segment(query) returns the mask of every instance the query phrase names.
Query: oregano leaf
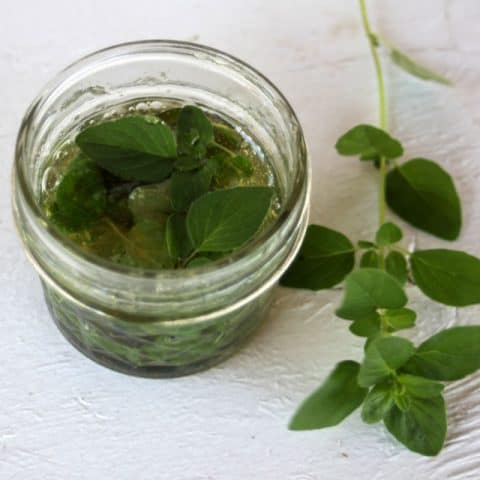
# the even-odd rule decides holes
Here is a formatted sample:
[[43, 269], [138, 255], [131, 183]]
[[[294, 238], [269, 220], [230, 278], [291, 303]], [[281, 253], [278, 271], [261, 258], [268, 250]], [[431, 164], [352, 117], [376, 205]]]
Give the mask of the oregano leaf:
[[404, 53], [395, 48], [391, 49], [391, 58], [394, 63], [409, 74], [423, 80], [431, 81], [452, 87], [452, 82], [445, 77], [437, 73], [430, 69], [423, 66], [416, 62]]
[[465, 306], [480, 303], [480, 259], [460, 251], [441, 249], [415, 251], [411, 256], [410, 260], [413, 277], [417, 285], [425, 295], [438, 302], [453, 306]]
[[169, 216], [166, 225], [166, 243], [169, 255], [172, 259], [177, 260], [185, 258], [193, 251], [193, 247], [189, 238], [187, 231], [185, 215], [176, 213]]
[[415, 348], [409, 340], [399, 337], [390, 336], [379, 338], [373, 341], [367, 349], [365, 353], [365, 357], [362, 363], [359, 371], [358, 380], [360, 386], [367, 387], [381, 382], [385, 380], [393, 374], [411, 358], [415, 352]]
[[352, 361], [343, 361], [337, 365], [333, 371], [321, 386], [306, 399], [299, 408], [293, 417], [289, 425], [289, 430], [308, 430], [325, 428], [337, 425], [361, 405], [368, 391], [367, 389], [359, 386], [357, 382], [357, 377], [359, 369], [359, 363]]
[[362, 406], [361, 416], [363, 421], [368, 424], [376, 423], [382, 420], [393, 406], [394, 402], [391, 385], [388, 382], [376, 385], [370, 390]]
[[408, 276], [408, 271], [407, 262], [404, 255], [397, 251], [392, 251], [388, 253], [385, 259], [385, 267], [386, 271], [396, 279], [402, 286], [406, 283]]
[[352, 333], [357, 336], [367, 338], [374, 338], [380, 333], [381, 329], [381, 320], [379, 314], [375, 314], [370, 317], [368, 317], [353, 321], [349, 328]]
[[376, 248], [376, 244], [370, 241], [367, 241], [361, 240], [357, 242], [358, 247], [364, 249], [372, 249]]
[[366, 125], [362, 124], [353, 128], [339, 138], [336, 144], [336, 149], [339, 154], [348, 156], [357, 155], [362, 156], [365, 161], [370, 158], [374, 159], [376, 156], [385, 157], [388, 159], [393, 159], [403, 155], [403, 148], [399, 141], [393, 138], [385, 131], [371, 125]]
[[169, 127], [162, 122], [153, 123], [140, 116], [129, 116], [87, 127], [77, 135], [76, 142], [82, 151], [96, 162], [100, 167], [125, 180], [137, 180], [152, 183], [160, 182], [169, 176], [173, 168], [173, 160], [177, 152], [175, 138]]
[[299, 253], [287, 272], [283, 276], [280, 283], [284, 286], [294, 288], [304, 288], [314, 290], [329, 288], [341, 282], [354, 266], [354, 246], [348, 238], [341, 233], [322, 226], [310, 225]]
[[176, 172], [172, 175], [171, 180], [170, 192], [172, 205], [175, 210], [181, 212], [185, 212], [193, 201], [209, 191], [212, 178], [212, 171], [208, 167], [204, 167], [194, 172]]
[[377, 251], [373, 250], [369, 250], [364, 253], [361, 257], [360, 262], [360, 268], [380, 268], [381, 266], [380, 257]]
[[446, 171], [433, 161], [421, 158], [416, 158], [390, 171], [386, 179], [386, 198], [389, 206], [399, 216], [414, 226], [438, 237], [448, 240], [453, 240], [457, 238], [461, 228], [462, 218], [460, 201], [452, 179]]
[[220, 190], [207, 193], [194, 201], [190, 207], [187, 216], [187, 231], [196, 252], [227, 252], [239, 248], [249, 241], [258, 231], [263, 223], [270, 209], [274, 192], [271, 187], [237, 187], [230, 189]]
[[80, 154], [72, 163], [61, 179], [56, 189], [55, 196], [55, 201], [52, 210], [52, 214], [54, 222], [61, 227], [71, 230], [77, 230], [85, 227], [102, 216], [106, 208], [107, 202], [106, 190], [103, 182], [103, 178], [101, 172], [98, 168], [91, 160]]
[[386, 309], [402, 308], [407, 302], [407, 297], [400, 284], [390, 274], [378, 269], [365, 268], [354, 271], [346, 277], [344, 298], [341, 305], [336, 312], [337, 316], [349, 320], [359, 320], [371, 316], [377, 312], [377, 309]]
[[178, 116], [177, 125], [178, 158], [175, 164], [176, 168], [180, 170], [187, 171], [197, 168], [205, 158], [208, 144], [213, 141], [214, 136], [212, 123], [201, 109], [195, 106], [188, 105], [182, 108]]
[[401, 374], [396, 378], [400, 384], [404, 385], [409, 395], [414, 396], [420, 398], [428, 398], [435, 397], [442, 394], [445, 386], [441, 383], [425, 378], [408, 374]]
[[393, 406], [387, 413], [384, 419], [384, 422], [389, 432], [399, 441], [409, 449], [420, 454], [428, 456], [434, 456], [438, 454], [442, 448], [445, 440], [447, 425], [444, 398], [440, 396], [425, 399], [421, 398], [411, 397], [408, 411], [403, 411], [397, 406]]
[[480, 369], [480, 326], [462, 326], [444, 330], [433, 336], [420, 345], [415, 354], [405, 367], [405, 371], [414, 375], [420, 376], [435, 380], [444, 381], [452, 381], [461, 379], [470, 374]]
[[402, 308], [398, 309], [388, 309], [383, 311], [381, 315], [383, 321], [391, 332], [398, 331], [404, 329], [412, 328], [415, 324], [416, 318], [416, 312], [410, 309], [406, 308]]
[[398, 242], [403, 238], [403, 234], [400, 228], [396, 225], [391, 222], [387, 222], [382, 225], [379, 229], [376, 234], [376, 244], [380, 247], [384, 247], [389, 246]]

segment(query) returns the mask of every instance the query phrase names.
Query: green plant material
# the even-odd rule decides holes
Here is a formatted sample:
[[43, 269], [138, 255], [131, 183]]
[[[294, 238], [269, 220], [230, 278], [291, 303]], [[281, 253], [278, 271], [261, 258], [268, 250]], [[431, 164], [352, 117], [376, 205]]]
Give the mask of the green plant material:
[[359, 320], [370, 317], [376, 314], [378, 309], [392, 309], [401, 308], [405, 306], [407, 302], [407, 297], [399, 283], [390, 274], [378, 269], [364, 268], [353, 272], [346, 278], [345, 287], [345, 292], [342, 304], [336, 311], [337, 316], [349, 320]]
[[381, 317], [376, 313], [369, 317], [363, 318], [355, 321], [350, 325], [349, 330], [355, 335], [361, 337], [370, 338], [374, 339], [380, 334], [381, 330]]
[[420, 345], [415, 354], [405, 367], [406, 371], [414, 375], [420, 376], [435, 380], [444, 381], [452, 381], [461, 379], [472, 373], [480, 369], [480, 326], [463, 326], [444, 330], [433, 336]]
[[212, 170], [206, 166], [194, 172], [176, 172], [172, 175], [170, 191], [172, 204], [175, 210], [181, 212], [186, 212], [193, 201], [200, 197], [209, 191], [212, 179]]
[[243, 138], [233, 127], [224, 125], [219, 123], [213, 123], [214, 141], [218, 144], [223, 145], [230, 149], [237, 150], [241, 148], [243, 143]]
[[111, 200], [109, 195], [105, 209], [104, 215], [107, 217], [119, 226], [124, 229], [128, 229], [132, 227], [134, 222], [134, 218], [129, 208], [127, 198], [122, 198], [115, 201]]
[[135, 266], [149, 268], [167, 268], [172, 265], [166, 248], [165, 237], [165, 225], [158, 221], [145, 219], [135, 225], [124, 238], [124, 242], [129, 261]]
[[[402, 239], [402, 230], [386, 220], [386, 203], [400, 216], [415, 226], [447, 240], [457, 239], [461, 226], [461, 206], [452, 179], [440, 166], [427, 159], [415, 159], [394, 168], [388, 174], [388, 161], [403, 153], [400, 143], [390, 137], [387, 131], [386, 96], [381, 62], [377, 50], [380, 45], [379, 37], [371, 30], [365, 0], [359, 0], [362, 21], [370, 46], [378, 82], [380, 129], [366, 125], [357, 126], [341, 137], [336, 146], [339, 153], [345, 155], [359, 155], [362, 161], [372, 161], [378, 169], [379, 183], [378, 219], [380, 227], [376, 235], [375, 243], [363, 240], [358, 243], [359, 249], [367, 250], [361, 256], [360, 268], [346, 276], [343, 301], [336, 315], [351, 321], [350, 330], [355, 335], [366, 338], [364, 359], [358, 370], [357, 387], [372, 387], [365, 400], [362, 410], [362, 418], [367, 424], [383, 420], [388, 430], [410, 450], [429, 456], [435, 455], [442, 449], [447, 429], [442, 381], [458, 380], [480, 369], [480, 327], [458, 327], [438, 333], [416, 349], [411, 342], [392, 333], [415, 326], [416, 312], [406, 307], [407, 299], [402, 287], [408, 277], [408, 258], [414, 279], [425, 294], [434, 300], [454, 306], [462, 306], [480, 303], [480, 260], [465, 253], [447, 250], [419, 251], [411, 254], [395, 244]], [[305, 414], [300, 425], [305, 429], [315, 425], [318, 418], [321, 427], [334, 425], [345, 417], [340, 416], [330, 423], [325, 422], [322, 407], [324, 385], [305, 402]], [[416, 76], [442, 83], [446, 80], [416, 64], [395, 49], [392, 56], [400, 66]], [[326, 273], [310, 269], [307, 257], [294, 284], [303, 287], [301, 275], [304, 271], [310, 285]], [[311, 251], [321, 247], [321, 242], [308, 239]], [[348, 401], [340, 395], [335, 395], [329, 403]]]
[[413, 277], [416, 283], [425, 295], [438, 302], [453, 306], [466, 306], [480, 303], [480, 259], [463, 252], [443, 249], [415, 251], [410, 259]]
[[173, 214], [168, 217], [166, 228], [166, 241], [168, 252], [171, 258], [175, 260], [186, 258], [190, 255], [193, 250], [193, 247], [189, 238], [186, 225], [186, 219], [184, 214]]
[[397, 251], [392, 251], [386, 256], [385, 263], [385, 268], [388, 273], [395, 278], [402, 286], [406, 283], [408, 276], [408, 271], [407, 262], [404, 255]]
[[398, 242], [403, 238], [403, 234], [400, 228], [391, 222], [387, 222], [382, 225], [379, 229], [376, 234], [376, 244], [380, 247], [384, 247], [392, 245]]
[[213, 260], [207, 257], [201, 256], [200, 256], [193, 259], [188, 263], [187, 267], [190, 268], [198, 267], [206, 265], [212, 263]]
[[85, 154], [92, 159], [101, 167], [111, 173], [125, 180], [135, 180], [151, 182], [160, 182], [169, 176], [173, 168], [173, 160], [177, 152], [175, 138], [169, 127], [162, 122], [152, 123], [140, 116], [130, 116], [88, 127], [79, 133], [76, 138], [76, 143]]
[[248, 177], [252, 175], [254, 171], [253, 166], [251, 160], [247, 157], [243, 155], [230, 156], [229, 161], [230, 165], [239, 173]]
[[289, 425], [289, 430], [306, 430], [319, 429], [333, 426], [338, 424], [360, 406], [367, 394], [368, 390], [359, 386], [356, 380], [359, 368], [359, 363], [352, 361], [343, 361], [337, 365], [333, 371], [325, 381], [321, 387], [314, 392], [307, 398], [296, 412]]
[[377, 251], [373, 250], [369, 250], [363, 254], [360, 260], [360, 268], [381, 268], [382, 265], [380, 257]]
[[132, 190], [128, 198], [128, 207], [136, 220], [161, 218], [172, 211], [172, 206], [170, 198], [170, 179], [159, 184], [145, 185], [140, 186]]
[[382, 320], [388, 329], [389, 332], [393, 332], [401, 330], [406, 329], [412, 328], [415, 324], [416, 320], [416, 312], [410, 309], [406, 308], [402, 308], [396, 309], [385, 310], [381, 315]]
[[394, 47], [391, 51], [391, 58], [394, 63], [409, 74], [420, 79], [434, 82], [449, 86], [452, 86], [452, 82], [443, 76], [419, 64]]
[[60, 227], [69, 230], [78, 230], [86, 227], [99, 218], [104, 214], [107, 203], [106, 191], [101, 172], [93, 162], [80, 154], [72, 163], [62, 178], [56, 190], [55, 201], [52, 210], [53, 221]]
[[374, 249], [376, 248], [376, 244], [370, 241], [367, 241], [361, 240], [357, 242], [358, 247], [362, 249]]
[[410, 397], [410, 403], [408, 411], [402, 411], [398, 406], [394, 406], [389, 410], [384, 419], [384, 422], [389, 432], [399, 441], [412, 451], [428, 456], [434, 456], [438, 454], [442, 448], [444, 443], [447, 428], [445, 406], [442, 396], [427, 398]]
[[354, 246], [347, 237], [340, 233], [325, 227], [316, 225], [309, 225], [303, 244], [297, 257], [281, 280], [281, 285], [293, 288], [304, 288], [314, 290], [329, 288], [341, 282], [354, 266]]
[[366, 351], [364, 360], [359, 370], [358, 381], [359, 385], [363, 387], [368, 387], [382, 382], [390, 377], [412, 357], [415, 352], [415, 348], [411, 342], [406, 339], [399, 337], [382, 337], [372, 342]]
[[177, 107], [176, 108], [172, 108], [162, 112], [158, 115], [162, 121], [166, 123], [169, 127], [173, 128], [177, 126], [178, 117], [182, 109], [183, 108]]
[[374, 386], [370, 391], [365, 399], [362, 409], [361, 414], [362, 419], [365, 423], [370, 424], [376, 423], [384, 419], [389, 410], [394, 406], [394, 399], [392, 393], [392, 387], [390, 383], [386, 382]]
[[411, 405], [411, 397], [407, 394], [406, 390], [402, 392], [395, 392], [394, 395], [394, 402], [395, 404], [401, 411], [406, 412], [410, 409]]
[[269, 187], [238, 187], [230, 189], [216, 191], [207, 193], [193, 202], [189, 209], [187, 216], [187, 229], [196, 253], [203, 252], [228, 252], [241, 247], [250, 240], [257, 233], [264, 222], [271, 206], [274, 190]]
[[393, 159], [403, 155], [403, 147], [397, 140], [393, 138], [385, 131], [376, 127], [369, 125], [358, 125], [347, 132], [337, 141], [336, 146], [337, 152], [342, 155], [348, 156], [357, 155], [362, 156], [362, 160], [370, 160], [379, 157], [384, 157], [388, 159]]
[[429, 398], [436, 397], [442, 394], [445, 386], [441, 383], [425, 378], [411, 375], [407, 374], [402, 374], [397, 377], [398, 382], [402, 385], [404, 385], [408, 394], [415, 397], [420, 398]]
[[199, 108], [195, 106], [187, 106], [183, 107], [178, 117], [177, 126], [178, 157], [175, 165], [177, 169], [184, 171], [192, 170], [201, 166], [202, 162], [205, 158], [208, 144], [214, 140], [213, 127], [211, 123], [203, 111]]
[[409, 161], [399, 167], [394, 168], [388, 175], [386, 181], [386, 197], [389, 207], [402, 218], [416, 227], [443, 239], [452, 240], [457, 238], [461, 228], [462, 218], [460, 201], [453, 182], [449, 174], [433, 161], [421, 158], [417, 158]]

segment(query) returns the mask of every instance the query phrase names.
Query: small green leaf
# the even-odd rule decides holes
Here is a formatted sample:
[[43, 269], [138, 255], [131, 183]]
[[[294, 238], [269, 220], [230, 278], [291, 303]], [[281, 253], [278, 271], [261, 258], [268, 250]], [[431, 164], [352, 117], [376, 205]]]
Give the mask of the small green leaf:
[[253, 166], [251, 160], [247, 157], [243, 155], [236, 155], [229, 158], [228, 160], [231, 166], [241, 174], [247, 176], [251, 176], [254, 171]]
[[391, 222], [387, 222], [382, 225], [379, 229], [376, 235], [376, 242], [379, 247], [384, 247], [389, 246], [398, 242], [403, 238], [403, 234], [400, 228]]
[[363, 254], [360, 260], [360, 268], [380, 268], [381, 266], [380, 258], [379, 254], [375, 251], [373, 250], [369, 250]]
[[329, 288], [341, 282], [354, 266], [354, 246], [347, 237], [340, 233], [325, 227], [316, 225], [309, 225], [301, 250], [297, 257], [280, 281], [283, 286], [294, 288], [304, 288], [314, 290]]
[[234, 127], [221, 124], [217, 123], [213, 123], [213, 127], [214, 137], [215, 142], [222, 145], [234, 150], [238, 150], [242, 145], [243, 141], [243, 137], [236, 131], [235, 131]]
[[409, 449], [422, 455], [433, 456], [437, 455], [443, 447], [447, 427], [445, 405], [442, 396], [435, 397], [426, 399], [411, 397], [410, 408], [405, 412], [401, 410], [396, 406], [390, 409], [384, 418], [384, 422], [388, 430], [395, 438]]
[[376, 248], [376, 244], [372, 242], [368, 241], [361, 240], [357, 242], [358, 247], [364, 249], [372, 249]]
[[258, 232], [266, 217], [271, 207], [274, 190], [269, 187], [239, 187], [235, 188], [206, 193], [192, 203], [187, 215], [187, 230], [196, 252], [227, 252], [243, 246]]
[[427, 340], [419, 346], [416, 353], [408, 363], [405, 368], [406, 371], [415, 375], [441, 381], [452, 381], [461, 379], [470, 374], [480, 369], [480, 326], [464, 326], [444, 330]]
[[414, 76], [423, 80], [431, 81], [445, 85], [450, 86], [452, 85], [452, 82], [443, 76], [419, 64], [403, 53], [397, 49], [393, 48], [391, 51], [391, 58], [394, 63], [408, 73]]
[[361, 405], [368, 391], [367, 389], [359, 387], [356, 379], [359, 368], [359, 363], [352, 361], [344, 361], [339, 363], [320, 388], [315, 391], [304, 401], [295, 414], [289, 425], [289, 430], [308, 430], [325, 428], [337, 425]]
[[176, 154], [176, 146], [175, 139], [169, 127], [162, 122], [152, 123], [140, 116], [130, 116], [107, 122], [100, 123], [84, 129], [76, 138], [76, 143], [85, 154], [107, 171], [125, 180], [137, 180], [151, 183], [160, 182], [169, 176], [173, 167], [173, 158]]
[[337, 141], [336, 148], [339, 154], [348, 156], [355, 155], [361, 155], [363, 159], [372, 158], [376, 158], [376, 156], [384, 157], [391, 159], [399, 157], [403, 155], [403, 147], [397, 140], [393, 138], [385, 131], [370, 125], [358, 125], [350, 130]]
[[411, 405], [411, 396], [405, 391], [403, 392], [394, 394], [394, 402], [395, 404], [401, 411], [406, 412], [410, 409]]
[[355, 335], [360, 337], [369, 338], [374, 338], [380, 333], [381, 329], [381, 322], [379, 314], [375, 314], [370, 317], [360, 319], [355, 321], [350, 325], [349, 330]]
[[404, 365], [412, 356], [415, 352], [415, 348], [411, 342], [404, 338], [391, 336], [379, 338], [372, 342], [365, 353], [365, 358], [359, 370], [358, 381], [360, 386], [367, 387], [382, 382], [392, 375], [398, 369]]
[[385, 260], [385, 267], [386, 271], [396, 279], [403, 286], [406, 282], [408, 277], [408, 273], [407, 262], [404, 255], [402, 253], [395, 251], [391, 251], [387, 256]]
[[420, 158], [409, 161], [402, 165], [390, 171], [386, 180], [386, 196], [388, 204], [392, 210], [402, 218], [416, 227], [446, 240], [453, 240], [457, 238], [461, 228], [462, 218], [460, 201], [453, 182], [449, 174], [433, 161]]
[[363, 421], [368, 424], [372, 424], [382, 420], [393, 406], [394, 402], [392, 394], [392, 386], [388, 383], [384, 383], [376, 385], [372, 388], [366, 398], [362, 408], [361, 416]]
[[407, 374], [400, 374], [397, 378], [400, 383], [405, 386], [407, 391], [409, 395], [420, 398], [428, 398], [435, 397], [441, 395], [444, 389], [444, 385], [438, 382], [425, 378], [411, 375]]
[[136, 224], [128, 233], [127, 236], [128, 241], [125, 241], [125, 246], [130, 259], [130, 262], [139, 267], [152, 268], [168, 268], [171, 264], [166, 247], [165, 238], [165, 225], [158, 221], [146, 219]]
[[166, 228], [166, 241], [168, 252], [171, 258], [176, 260], [188, 257], [189, 254], [193, 251], [193, 247], [191, 243], [187, 232], [185, 215], [180, 214], [173, 214], [168, 217]]
[[212, 178], [212, 172], [208, 167], [204, 167], [199, 170], [194, 172], [176, 172], [172, 175], [170, 191], [172, 204], [175, 210], [181, 212], [186, 211], [192, 202], [209, 191]]
[[200, 108], [193, 106], [184, 106], [178, 116], [177, 127], [178, 157], [175, 165], [177, 169], [186, 171], [197, 168], [205, 157], [208, 144], [213, 141], [213, 126], [205, 114]]
[[408, 299], [399, 283], [391, 276], [387, 273], [378, 269], [364, 268], [355, 271], [346, 278], [344, 299], [340, 307], [336, 312], [337, 316], [349, 320], [359, 320], [371, 316], [376, 313], [379, 308], [383, 309], [385, 308], [389, 309], [402, 308], [406, 304]]
[[93, 162], [80, 154], [72, 163], [60, 181], [55, 193], [55, 201], [52, 211], [53, 220], [60, 226], [72, 230], [77, 230], [85, 227], [102, 216], [105, 210], [107, 201], [106, 192], [101, 172]]
[[212, 263], [212, 259], [202, 256], [200, 256], [193, 259], [188, 263], [187, 267], [190, 268], [198, 267]]
[[159, 184], [145, 185], [140, 186], [132, 190], [128, 198], [128, 207], [136, 220], [139, 220], [147, 218], [152, 219], [158, 218], [172, 211], [172, 205], [169, 197], [170, 181], [166, 181]]
[[480, 303], [480, 259], [460, 251], [441, 249], [435, 249], [414, 252], [410, 259], [413, 277], [416, 283], [425, 295], [438, 302], [453, 306], [466, 306]]
[[390, 332], [397, 331], [410, 328], [415, 325], [416, 317], [416, 312], [410, 309], [406, 308], [402, 308], [398, 309], [393, 309], [385, 310], [381, 315], [383, 321], [388, 327]]

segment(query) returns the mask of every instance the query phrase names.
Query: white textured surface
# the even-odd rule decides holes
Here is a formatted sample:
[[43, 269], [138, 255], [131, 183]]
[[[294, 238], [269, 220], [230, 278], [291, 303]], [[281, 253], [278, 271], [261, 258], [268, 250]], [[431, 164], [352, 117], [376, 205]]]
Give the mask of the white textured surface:
[[[340, 427], [328, 431], [293, 434], [286, 430], [287, 420], [301, 399], [312, 390], [339, 359], [361, 357], [361, 344], [332, 313], [339, 292], [306, 293], [277, 290], [277, 301], [264, 328], [244, 350], [221, 366], [199, 375], [175, 380], [155, 381], [125, 377], [97, 366], [69, 347], [50, 321], [35, 274], [27, 262], [13, 232], [8, 187], [15, 134], [22, 115], [34, 95], [56, 71], [85, 53], [114, 43], [142, 38], [171, 38], [197, 41], [231, 52], [260, 69], [280, 87], [293, 104], [304, 126], [314, 166], [312, 220], [347, 232], [356, 238], [371, 234], [375, 224], [375, 177], [368, 167], [336, 156], [332, 147], [338, 135], [359, 121], [376, 121], [376, 94], [371, 62], [360, 28], [355, 0], [146, 0], [124, 1], [4, 0], [0, 1], [0, 183], [3, 187], [0, 198], [0, 479], [71, 480], [90, 479], [261, 480], [413, 479], [478, 479], [480, 475], [480, 374], [447, 388], [450, 428], [446, 449], [437, 459], [426, 459], [410, 453], [391, 440], [381, 427], [366, 427], [355, 414]], [[406, 143], [408, 155], [431, 156], [450, 168], [461, 190], [465, 207], [465, 228], [459, 246], [480, 255], [480, 30], [480, 2], [476, 0], [379, 0], [370, 2], [371, 15], [381, 23], [380, 31], [419, 59], [448, 75], [457, 85], [453, 90], [412, 80], [394, 68], [388, 68], [392, 129]], [[480, 322], [480, 308], [457, 310], [435, 306], [412, 289], [409, 294], [421, 312], [416, 339], [447, 325]], [[419, 234], [417, 241], [422, 246], [441, 243]]]

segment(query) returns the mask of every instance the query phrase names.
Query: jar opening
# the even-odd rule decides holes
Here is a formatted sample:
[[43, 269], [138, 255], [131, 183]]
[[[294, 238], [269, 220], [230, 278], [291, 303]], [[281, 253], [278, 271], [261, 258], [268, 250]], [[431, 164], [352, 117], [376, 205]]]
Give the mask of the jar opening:
[[[16, 174], [19, 192], [36, 223], [56, 243], [66, 248], [74, 258], [94, 264], [100, 268], [132, 277], [163, 279], [197, 276], [230, 267], [248, 257], [284, 226], [295, 213], [295, 207], [304, 196], [308, 197], [309, 181], [310, 177], [306, 151], [302, 131], [294, 112], [286, 99], [268, 79], [244, 62], [217, 50], [191, 43], [159, 40], [128, 43], [100, 50], [81, 59], [68, 67], [50, 82], [28, 111], [22, 123], [17, 142], [16, 157]], [[279, 136], [269, 140], [274, 142], [283, 141], [290, 146], [290, 171], [284, 172], [285, 177], [294, 172], [294, 178], [288, 178], [289, 186], [282, 201], [281, 214], [263, 234], [243, 248], [233, 253], [226, 258], [207, 265], [197, 266], [187, 270], [159, 270], [118, 265], [82, 251], [50, 224], [39, 204], [36, 191], [39, 180], [39, 172], [34, 170], [38, 165], [30, 159], [44, 157], [58, 136], [55, 124], [58, 118], [64, 123], [71, 120], [74, 113], [79, 116], [74, 107], [82, 96], [85, 103], [101, 98], [100, 104], [117, 99], [121, 88], [121, 82], [113, 88], [107, 81], [103, 86], [98, 82], [109, 68], [116, 68], [122, 74], [122, 63], [137, 58], [149, 65], [155, 62], [160, 66], [159, 70], [167, 70], [161, 63], [176, 56], [182, 57], [193, 65], [171, 65], [187, 72], [194, 67], [192, 62], [208, 65], [197, 71], [197, 75], [224, 76], [231, 75], [235, 77], [226, 88], [242, 87], [246, 90], [258, 90], [263, 101], [270, 101], [271, 109], [281, 112], [277, 115], [283, 119], [285, 132], [273, 125], [265, 127], [269, 134], [290, 134], [290, 138]], [[160, 76], [160, 84], [153, 78], [142, 78], [142, 82], [150, 82], [153, 89], [172, 90], [172, 84], [184, 89], [185, 79], [181, 80], [182, 71], [176, 76], [168, 71]], [[133, 94], [131, 78], [125, 78], [129, 96]], [[88, 81], [88, 76], [97, 73], [94, 84]], [[216, 85], [207, 85], [204, 90], [213, 89]], [[224, 92], [216, 100], [224, 101]], [[237, 100], [235, 108], [239, 108]]]

